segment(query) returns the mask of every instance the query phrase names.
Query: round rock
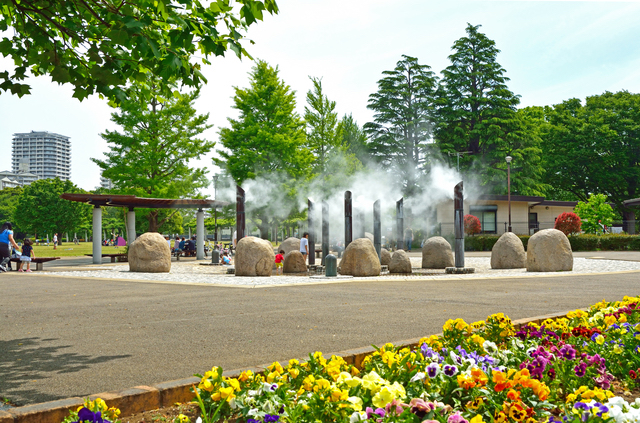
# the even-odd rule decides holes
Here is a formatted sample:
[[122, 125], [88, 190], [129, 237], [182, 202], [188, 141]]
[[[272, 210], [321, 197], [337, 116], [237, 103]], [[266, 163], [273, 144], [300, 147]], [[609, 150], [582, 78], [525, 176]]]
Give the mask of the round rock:
[[164, 273], [169, 273], [171, 268], [171, 252], [168, 243], [162, 235], [156, 232], [147, 232], [138, 237], [130, 246], [128, 252], [128, 258], [130, 271], [135, 272]]
[[277, 250], [277, 252], [284, 250], [285, 254], [285, 255], [291, 251], [299, 251], [300, 245], [300, 239], [299, 239], [295, 237], [290, 237], [286, 239], [280, 244], [280, 245]]
[[411, 261], [407, 253], [403, 250], [397, 250], [392, 256], [390, 263], [388, 268], [390, 273], [395, 273], [412, 274], [412, 268]]
[[301, 252], [297, 250], [293, 250], [285, 254], [283, 268], [283, 273], [287, 274], [296, 273], [307, 273], [307, 268], [305, 260]]
[[445, 238], [438, 236], [432, 237], [426, 240], [422, 249], [422, 268], [431, 269], [443, 269], [448, 267], [452, 267], [455, 265], [453, 253], [450, 244]]
[[554, 229], [545, 229], [534, 234], [529, 240], [527, 250], [527, 271], [532, 272], [546, 272], [571, 271], [573, 267], [573, 257], [570, 243], [565, 234], [558, 230]]
[[372, 242], [366, 238], [360, 238], [351, 242], [345, 251], [342, 259], [340, 263], [340, 273], [344, 275], [359, 276], [379, 276], [381, 272], [381, 265], [376, 251]]
[[524, 268], [526, 267], [527, 257], [522, 241], [518, 236], [511, 232], [505, 232], [493, 246], [491, 256], [491, 269], [511, 269]]
[[237, 251], [234, 259], [235, 273], [236, 276], [271, 276], [275, 258], [271, 242], [255, 237], [244, 237], [237, 242]]
[[380, 259], [381, 265], [389, 265], [392, 257], [390, 252], [386, 249], [382, 248], [381, 251]]

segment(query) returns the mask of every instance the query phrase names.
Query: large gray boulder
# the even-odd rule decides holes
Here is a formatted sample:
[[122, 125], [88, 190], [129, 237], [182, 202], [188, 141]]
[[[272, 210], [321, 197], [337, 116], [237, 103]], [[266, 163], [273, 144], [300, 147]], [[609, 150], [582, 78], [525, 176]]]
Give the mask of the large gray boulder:
[[236, 254], [234, 259], [235, 271], [235, 276], [271, 276], [275, 260], [275, 256], [272, 244], [268, 241], [255, 237], [244, 237], [238, 241]]
[[403, 273], [408, 274], [412, 273], [412, 268], [411, 261], [407, 253], [403, 250], [398, 250], [393, 253], [388, 269], [390, 273]]
[[351, 242], [345, 251], [342, 259], [340, 263], [340, 273], [344, 275], [361, 276], [379, 276], [381, 272], [381, 265], [376, 251], [372, 242], [366, 238], [360, 238]]
[[307, 267], [306, 262], [301, 252], [297, 250], [294, 250], [287, 253], [284, 258], [283, 273], [307, 273]]
[[558, 230], [554, 229], [545, 229], [534, 234], [529, 240], [527, 250], [527, 271], [532, 272], [546, 272], [571, 271], [573, 267], [573, 257], [570, 243], [565, 234]]
[[522, 241], [518, 236], [511, 232], [505, 232], [493, 246], [491, 256], [491, 269], [509, 269], [524, 268], [526, 267], [527, 257]]
[[392, 257], [390, 252], [386, 249], [382, 248], [381, 251], [380, 259], [381, 265], [389, 265]]
[[299, 251], [300, 245], [300, 239], [299, 239], [295, 237], [290, 237], [286, 239], [285, 239], [280, 245], [277, 250], [277, 252], [283, 250], [285, 251], [285, 255], [291, 251]]
[[455, 265], [453, 253], [450, 244], [445, 238], [438, 236], [432, 237], [426, 240], [422, 249], [422, 268], [431, 269], [443, 269], [447, 267], [452, 267]]
[[171, 266], [171, 252], [168, 244], [164, 237], [156, 232], [147, 232], [138, 237], [130, 246], [128, 252], [128, 259], [130, 271], [135, 272], [164, 273], [170, 272]]

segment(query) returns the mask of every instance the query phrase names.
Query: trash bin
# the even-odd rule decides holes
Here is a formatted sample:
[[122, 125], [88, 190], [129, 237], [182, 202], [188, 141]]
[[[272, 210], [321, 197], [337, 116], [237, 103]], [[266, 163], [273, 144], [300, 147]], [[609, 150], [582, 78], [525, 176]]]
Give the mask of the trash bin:
[[337, 257], [332, 254], [330, 254], [326, 256], [325, 261], [325, 276], [328, 277], [336, 277], [337, 275]]

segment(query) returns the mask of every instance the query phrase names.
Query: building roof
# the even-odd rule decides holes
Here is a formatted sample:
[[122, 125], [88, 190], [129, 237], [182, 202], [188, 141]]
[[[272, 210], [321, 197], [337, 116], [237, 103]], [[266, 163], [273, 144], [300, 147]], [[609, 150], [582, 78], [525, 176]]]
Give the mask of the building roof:
[[[545, 200], [544, 197], [538, 196], [511, 195], [511, 202], [522, 202], [533, 203], [537, 204], [542, 202]], [[477, 200], [486, 201], [508, 201], [508, 195], [497, 195], [485, 194], [479, 196]]]
[[624, 205], [630, 207], [636, 206], [640, 206], [640, 198], [636, 198], [634, 199], [630, 199], [623, 202]]
[[221, 207], [229, 205], [230, 203], [222, 201], [207, 199], [170, 199], [142, 198], [131, 195], [109, 195], [81, 194], [65, 193], [59, 197], [71, 201], [81, 202], [97, 206], [125, 207], [132, 208], [150, 208], [154, 209], [165, 208], [210, 208]]

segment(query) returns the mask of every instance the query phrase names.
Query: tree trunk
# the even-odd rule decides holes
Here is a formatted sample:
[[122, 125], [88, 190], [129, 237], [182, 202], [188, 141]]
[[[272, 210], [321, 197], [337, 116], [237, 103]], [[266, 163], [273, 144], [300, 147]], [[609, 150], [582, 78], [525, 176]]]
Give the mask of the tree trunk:
[[158, 213], [155, 209], [149, 213], [148, 218], [149, 227], [148, 230], [150, 232], [157, 232], [158, 228], [158, 223], [157, 219], [158, 217]]

